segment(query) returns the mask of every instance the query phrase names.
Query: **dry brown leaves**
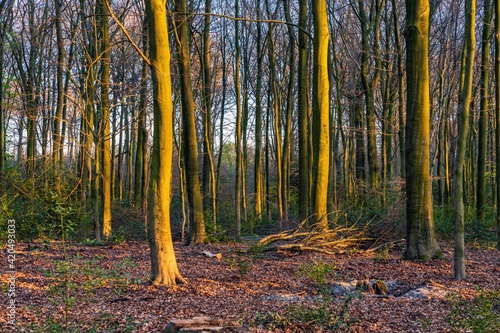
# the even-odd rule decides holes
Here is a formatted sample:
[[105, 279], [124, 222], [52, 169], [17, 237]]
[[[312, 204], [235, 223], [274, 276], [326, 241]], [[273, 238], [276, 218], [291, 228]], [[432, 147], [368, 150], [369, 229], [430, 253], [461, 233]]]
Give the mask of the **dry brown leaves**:
[[[451, 332], [445, 319], [449, 312], [449, 304], [447, 298], [431, 296], [425, 299], [410, 299], [398, 296], [424, 285], [432, 284], [442, 289], [469, 297], [476, 295], [476, 287], [499, 290], [500, 286], [500, 254], [495, 250], [469, 248], [467, 252], [467, 281], [455, 282], [453, 278], [451, 246], [444, 244], [445, 260], [422, 261], [401, 261], [402, 250], [394, 249], [382, 259], [374, 260], [376, 253], [356, 253], [332, 256], [318, 253], [277, 252], [264, 253], [262, 257], [250, 259], [247, 255], [238, 254], [239, 245], [176, 246], [179, 267], [188, 284], [171, 287], [154, 287], [147, 284], [149, 269], [149, 250], [147, 244], [137, 243], [100, 247], [69, 245], [67, 253], [68, 260], [64, 262], [61, 244], [18, 244], [16, 299], [18, 305], [16, 316], [18, 332], [49, 332], [64, 323], [65, 304], [73, 302], [67, 309], [69, 332], [159, 332], [172, 319], [206, 315], [226, 319], [239, 319], [249, 332], [269, 332], [267, 328], [250, 326], [257, 313], [265, 314], [269, 311], [283, 313], [292, 302], [310, 302], [318, 292], [313, 282], [297, 274], [301, 263], [319, 261], [335, 264], [338, 268], [333, 278], [337, 281], [351, 281], [366, 276], [387, 281], [398, 281], [399, 285], [394, 297], [380, 298], [367, 296], [355, 298], [349, 306], [349, 315], [357, 321], [349, 327], [351, 332]], [[2, 291], [0, 295], [2, 306], [7, 303], [6, 276], [2, 270]], [[222, 259], [210, 258], [202, 254], [205, 250], [222, 254]], [[301, 327], [285, 327], [281, 332], [298, 332]], [[4, 332], [6, 316], [0, 317], [0, 331]], [[0, 258], [5, 263], [5, 250]]]

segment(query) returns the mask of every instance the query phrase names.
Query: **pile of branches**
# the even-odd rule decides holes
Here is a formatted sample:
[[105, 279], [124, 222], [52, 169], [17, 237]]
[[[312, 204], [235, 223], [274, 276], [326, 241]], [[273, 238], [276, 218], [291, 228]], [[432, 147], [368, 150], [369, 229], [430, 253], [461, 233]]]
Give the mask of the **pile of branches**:
[[356, 225], [350, 226], [337, 226], [333, 228], [327, 228], [318, 224], [308, 227], [304, 226], [304, 222], [295, 229], [284, 231], [280, 233], [267, 236], [259, 241], [259, 245], [264, 247], [265, 251], [271, 251], [275, 250], [282, 251], [313, 251], [328, 254], [342, 254], [354, 248], [359, 248], [365, 245], [365, 243], [374, 239], [366, 237], [366, 230], [357, 228]]

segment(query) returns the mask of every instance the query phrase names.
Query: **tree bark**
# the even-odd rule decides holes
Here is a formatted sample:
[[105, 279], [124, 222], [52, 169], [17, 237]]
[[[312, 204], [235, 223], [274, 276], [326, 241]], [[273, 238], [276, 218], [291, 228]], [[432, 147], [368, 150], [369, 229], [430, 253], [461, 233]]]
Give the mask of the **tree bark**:
[[200, 244], [204, 243], [206, 239], [203, 206], [199, 177], [196, 128], [195, 117], [195, 109], [191, 78], [191, 67], [189, 49], [187, 18], [187, 5], [186, 0], [175, 0], [176, 13], [176, 27], [178, 31], [177, 55], [181, 89], [182, 115], [184, 155], [188, 199], [189, 205], [190, 223], [189, 236], [186, 243]]
[[488, 135], [487, 126], [488, 122], [489, 94], [490, 44], [490, 37], [492, 16], [491, 4], [491, 0], [484, 0], [484, 12], [482, 36], [481, 47], [481, 58], [480, 101], [480, 113], [479, 122], [478, 145], [477, 170], [477, 186], [476, 209], [476, 214], [479, 220], [484, 219], [485, 202], [486, 176], [486, 163], [487, 139]]
[[299, 210], [299, 220], [304, 222], [309, 216], [309, 206], [310, 198], [309, 193], [310, 183], [309, 145], [308, 118], [309, 114], [308, 101], [307, 97], [308, 95], [307, 71], [308, 65], [307, 56], [308, 52], [307, 43], [307, 37], [304, 31], [306, 29], [307, 9], [307, 0], [299, 0], [299, 21], [298, 23], [301, 28], [299, 31], [299, 50], [298, 79], [298, 118], [299, 174], [298, 208]]
[[170, 67], [170, 52], [168, 36], [166, 5], [166, 0], [145, 0], [150, 42], [150, 58], [153, 83], [154, 119], [153, 150], [151, 168], [151, 184], [149, 193], [148, 212], [148, 237], [150, 245], [151, 263], [151, 280], [154, 285], [173, 285], [184, 282], [177, 266], [170, 229], [170, 211], [173, 145], [173, 118]]
[[407, 41], [407, 108], [406, 131], [406, 150], [405, 154], [406, 164], [407, 229], [407, 242], [405, 255], [406, 259], [429, 259], [442, 255], [435, 237], [432, 210], [431, 184], [430, 171], [430, 101], [428, 56], [429, 48], [429, 20], [430, 6], [428, 0], [420, 0], [414, 1], [406, 0], [406, 15], [407, 23], [405, 36]]
[[314, 150], [313, 175], [313, 211], [314, 221], [321, 229], [328, 229], [327, 208], [327, 200], [329, 172], [330, 138], [330, 126], [329, 122], [330, 114], [330, 85], [328, 71], [329, 35], [326, 2], [320, 1], [315, 1], [312, 5], [312, 10], [314, 29], [314, 34], [313, 43], [314, 47], [313, 66], [313, 129]]

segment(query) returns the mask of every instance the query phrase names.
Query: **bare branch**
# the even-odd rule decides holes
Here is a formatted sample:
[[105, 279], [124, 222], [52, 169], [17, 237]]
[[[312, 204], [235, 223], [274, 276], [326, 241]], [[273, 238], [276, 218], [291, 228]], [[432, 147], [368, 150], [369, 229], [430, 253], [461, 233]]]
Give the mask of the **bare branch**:
[[111, 8], [109, 2], [109, 0], [105, 0], [106, 8], [107, 6], [108, 11], [113, 19], [121, 29], [131, 44], [136, 50], [146, 63], [151, 67], [151, 63], [149, 59], [142, 51], [139, 46], [135, 43], [125, 27], [119, 20], [114, 13]]

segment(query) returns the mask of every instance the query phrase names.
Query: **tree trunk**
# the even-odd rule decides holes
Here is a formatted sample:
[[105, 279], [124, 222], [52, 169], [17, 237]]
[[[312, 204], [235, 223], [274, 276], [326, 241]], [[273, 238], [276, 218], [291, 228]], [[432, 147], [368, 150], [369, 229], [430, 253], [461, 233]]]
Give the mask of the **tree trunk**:
[[[239, 22], [235, 20], [235, 48], [236, 52], [235, 57], [235, 65], [234, 80], [236, 99], [236, 108], [237, 112], [236, 117], [236, 130], [235, 134], [236, 148], [236, 166], [235, 195], [235, 199], [234, 203], [235, 207], [235, 223], [236, 237], [239, 241], [241, 237], [241, 189], [242, 183], [241, 179], [242, 161], [243, 163], [241, 142], [242, 138], [242, 117], [241, 94], [240, 71], [240, 52], [241, 54], [239, 36]], [[235, 0], [235, 17], [239, 18], [239, 0]]]
[[313, 210], [314, 222], [319, 224], [318, 226], [323, 229], [328, 229], [327, 208], [327, 201], [329, 170], [330, 140], [330, 126], [329, 122], [330, 114], [330, 85], [328, 71], [329, 35], [326, 2], [320, 1], [315, 1], [312, 6], [312, 10], [314, 29], [314, 34], [313, 43], [314, 47], [313, 66], [313, 138], [314, 142], [313, 183]]
[[65, 53], [64, 42], [62, 34], [62, 25], [61, 23], [62, 19], [61, 14], [62, 0], [55, 0], [56, 17], [55, 20], [57, 48], [58, 52], [57, 67], [57, 71], [56, 75], [57, 79], [57, 104], [53, 122], [53, 142], [52, 157], [57, 175], [60, 168], [59, 158], [62, 157], [61, 136], [61, 132], [60, 130], [64, 105], [64, 93], [65, 95], [63, 77]]
[[[211, 60], [210, 19], [210, 15], [205, 15], [204, 21], [203, 46], [203, 56], [202, 60], [203, 74], [203, 104], [204, 108], [203, 119], [203, 130], [204, 134], [203, 149], [203, 180], [204, 202], [203, 206], [205, 211], [210, 211], [213, 224], [215, 230], [217, 222], [216, 197], [216, 185], [213, 155], [213, 141], [212, 118], [212, 91], [211, 86], [212, 82], [211, 65]], [[211, 14], [211, 0], [205, 0], [205, 14]]]
[[183, 128], [184, 162], [186, 173], [187, 192], [188, 196], [190, 220], [190, 234], [186, 243], [201, 244], [206, 241], [205, 226], [203, 208], [203, 201], [199, 178], [196, 129], [195, 116], [195, 109], [191, 78], [191, 70], [187, 23], [186, 0], [175, 0], [176, 13], [176, 25], [179, 40], [177, 44], [177, 52], [181, 91]]
[[308, 67], [307, 60], [307, 37], [305, 32], [307, 15], [307, 0], [299, 0], [299, 21], [298, 23], [301, 28], [299, 31], [299, 53], [298, 76], [298, 124], [299, 168], [299, 185], [298, 198], [299, 220], [304, 222], [309, 216], [309, 204], [310, 200], [309, 191], [310, 186], [309, 167], [309, 142], [308, 123], [309, 111], [307, 98], [308, 94], [307, 71]]
[[[257, 23], [257, 73], [255, 93], [255, 147], [254, 180], [255, 202], [255, 218], [259, 224], [262, 220], [262, 195], [263, 191], [262, 184], [262, 107], [262, 88], [263, 66], [263, 54], [264, 54], [262, 45], [262, 27], [261, 23]], [[257, 0], [257, 19], [260, 19], [260, 0]]]
[[489, 79], [490, 57], [490, 36], [492, 16], [491, 4], [491, 0], [484, 0], [484, 11], [483, 26], [481, 46], [482, 60], [481, 58], [480, 103], [480, 109], [478, 141], [477, 174], [477, 186], [476, 209], [476, 214], [479, 220], [484, 219], [486, 178], [486, 161], [487, 141], [488, 133], [487, 126], [488, 122], [489, 94]]
[[166, 0], [145, 0], [150, 42], [150, 58], [153, 83], [154, 119], [153, 150], [151, 168], [151, 184], [149, 194], [148, 235], [151, 257], [151, 280], [154, 285], [172, 285], [185, 282], [179, 272], [176, 261], [170, 229], [170, 211], [173, 145], [173, 118], [170, 71], [170, 54], [166, 16]]
[[399, 29], [399, 22], [397, 4], [396, 0], [392, 0], [392, 5], [394, 25], [394, 30], [397, 54], [398, 82], [398, 112], [399, 130], [398, 134], [400, 151], [400, 173], [402, 178], [405, 179], [406, 175], [405, 158], [405, 125], [404, 102], [404, 92], [405, 80], [403, 64], [403, 52]]
[[[496, 130], [495, 132], [496, 142], [495, 146], [496, 160], [496, 206], [497, 212], [496, 216], [497, 224], [497, 248], [500, 252], [500, 174], [499, 170], [500, 162], [500, 34], [496, 33], [495, 36], [495, 77], [496, 81], [495, 86], [495, 126]], [[495, 6], [495, 31], [500, 31], [500, 1], [497, 0], [494, 2]]]
[[406, 163], [407, 228], [407, 243], [405, 255], [406, 259], [428, 259], [442, 255], [435, 237], [432, 210], [431, 183], [430, 172], [430, 102], [428, 58], [429, 24], [430, 5], [428, 0], [406, 1], [406, 13], [407, 25], [406, 29], [407, 51], [407, 95], [406, 144], [405, 159]]
[[101, 152], [102, 166], [102, 233], [105, 238], [111, 237], [112, 228], [111, 225], [111, 194], [112, 190], [111, 175], [110, 123], [110, 104], [109, 100], [110, 78], [110, 47], [107, 9], [104, 0], [100, 0], [99, 4], [101, 16], [100, 28], [101, 38], [101, 59], [102, 63], [101, 84], [101, 98], [102, 118], [100, 121], [101, 126], [98, 131], [102, 134], [102, 150]]
[[475, 0], [467, 0], [465, 11], [466, 18], [465, 35], [466, 59], [464, 71], [464, 82], [463, 87], [460, 93], [458, 109], [458, 143], [455, 169], [454, 186], [455, 233], [454, 252], [454, 278], [459, 281], [466, 278], [465, 268], [464, 243], [464, 191], [463, 193], [465, 156], [467, 145], [467, 141], [469, 122], [469, 110], [472, 97], [473, 70], [475, 51], [475, 16], [476, 12]]

